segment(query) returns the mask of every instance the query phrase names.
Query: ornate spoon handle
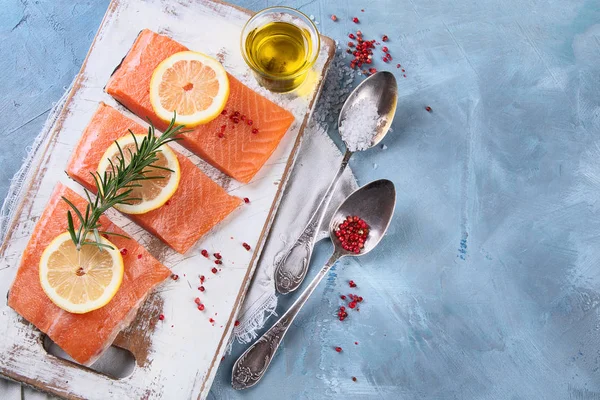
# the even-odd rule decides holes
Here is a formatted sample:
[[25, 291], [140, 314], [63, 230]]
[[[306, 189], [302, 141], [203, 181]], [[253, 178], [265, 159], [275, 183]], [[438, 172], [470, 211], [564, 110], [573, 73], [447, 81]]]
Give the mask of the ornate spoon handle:
[[317, 275], [288, 310], [275, 324], [252, 345], [240, 356], [234, 365], [232, 373], [232, 385], [234, 389], [239, 390], [248, 388], [255, 385], [262, 377], [266, 371], [287, 330], [309, 297], [329, 270], [342, 255], [335, 251], [330, 258]]
[[320, 203], [307, 225], [299, 237], [289, 250], [280, 258], [276, 261], [275, 270], [275, 286], [277, 291], [282, 294], [287, 294], [297, 289], [303, 281], [307, 272], [315, 241], [319, 229], [340, 177], [346, 168], [353, 153], [346, 150], [338, 171], [327, 190]]

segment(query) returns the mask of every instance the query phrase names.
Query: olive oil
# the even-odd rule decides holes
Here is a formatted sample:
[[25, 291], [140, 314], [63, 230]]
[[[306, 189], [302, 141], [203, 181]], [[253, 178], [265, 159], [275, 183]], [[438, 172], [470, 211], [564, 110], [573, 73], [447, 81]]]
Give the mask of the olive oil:
[[274, 91], [283, 92], [293, 90], [302, 83], [312, 63], [310, 58], [313, 53], [311, 34], [308, 30], [287, 22], [274, 21], [258, 27], [251, 31], [248, 35], [245, 42], [245, 50], [250, 62], [258, 73], [263, 76], [259, 79], [262, 85]]

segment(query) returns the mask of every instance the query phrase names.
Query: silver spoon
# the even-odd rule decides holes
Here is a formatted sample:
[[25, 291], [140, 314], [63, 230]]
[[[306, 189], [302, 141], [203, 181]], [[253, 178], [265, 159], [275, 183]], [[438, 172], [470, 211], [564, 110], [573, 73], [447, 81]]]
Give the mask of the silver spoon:
[[[330, 258], [317, 275], [288, 310], [275, 324], [240, 356], [233, 366], [232, 377], [232, 385], [235, 390], [245, 389], [255, 385], [263, 376], [288, 329], [297, 315], [312, 293], [334, 264], [341, 258], [347, 256], [359, 256], [368, 253], [378, 244], [385, 233], [391, 220], [394, 210], [396, 197], [394, 185], [390, 180], [381, 179], [370, 183], [353, 192], [339, 207], [332, 218], [329, 228], [331, 238], [334, 244], [334, 251]], [[361, 253], [357, 254], [344, 250], [340, 242], [335, 236], [334, 231], [341, 222], [349, 215], [357, 215], [365, 220], [370, 228], [368, 236]]]
[[[332, 182], [328, 188], [319, 205], [301, 234], [291, 248], [280, 258], [276, 261], [275, 270], [275, 282], [276, 290], [282, 294], [287, 294], [297, 289], [305, 278], [307, 272], [317, 234], [340, 177], [348, 164], [353, 152], [346, 149], [340, 166]], [[347, 119], [351, 111], [356, 112], [355, 105], [367, 101], [376, 104], [378, 113], [377, 131], [373, 137], [370, 148], [376, 146], [386, 135], [393, 120], [396, 109], [398, 92], [396, 79], [392, 73], [383, 71], [371, 75], [355, 88], [343, 105], [339, 116], [338, 127], [342, 126], [343, 121]], [[374, 132], [364, 132], [367, 138], [372, 136]]]

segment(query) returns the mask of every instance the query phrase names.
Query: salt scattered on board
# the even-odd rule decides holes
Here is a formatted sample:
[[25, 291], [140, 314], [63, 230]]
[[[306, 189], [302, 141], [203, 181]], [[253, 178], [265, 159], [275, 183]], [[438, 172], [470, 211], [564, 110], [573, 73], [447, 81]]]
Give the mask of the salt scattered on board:
[[327, 130], [334, 125], [345, 100], [352, 89], [357, 73], [349, 68], [344, 60], [345, 53], [341, 54], [338, 51], [331, 65], [325, 81], [321, 95], [317, 104], [313, 118]]
[[360, 98], [347, 112], [347, 117], [341, 121], [339, 131], [348, 149], [353, 152], [367, 149], [371, 146], [374, 138], [377, 132], [378, 118], [378, 110], [376, 104], [366, 98]]

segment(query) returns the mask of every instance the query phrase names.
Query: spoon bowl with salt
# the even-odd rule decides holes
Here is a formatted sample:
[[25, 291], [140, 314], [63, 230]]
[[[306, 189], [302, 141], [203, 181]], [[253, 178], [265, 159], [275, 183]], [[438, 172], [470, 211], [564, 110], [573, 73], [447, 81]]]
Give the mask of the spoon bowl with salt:
[[287, 252], [275, 262], [275, 287], [280, 294], [287, 294], [295, 290], [299, 287], [306, 276], [316, 237], [338, 182], [354, 152], [366, 150], [377, 145], [385, 137], [392, 123], [396, 110], [398, 95], [397, 80], [391, 72], [381, 71], [370, 76], [357, 86], [349, 96], [342, 107], [338, 121], [338, 129], [346, 148], [341, 164], [332, 182], [325, 193], [317, 209], [298, 238]]
[[398, 96], [397, 83], [393, 74], [386, 71], [376, 73], [365, 80], [351, 93], [341, 109], [338, 121], [339, 132], [346, 146], [347, 151], [353, 152], [365, 150], [375, 146], [385, 137], [392, 123], [396, 111]]

